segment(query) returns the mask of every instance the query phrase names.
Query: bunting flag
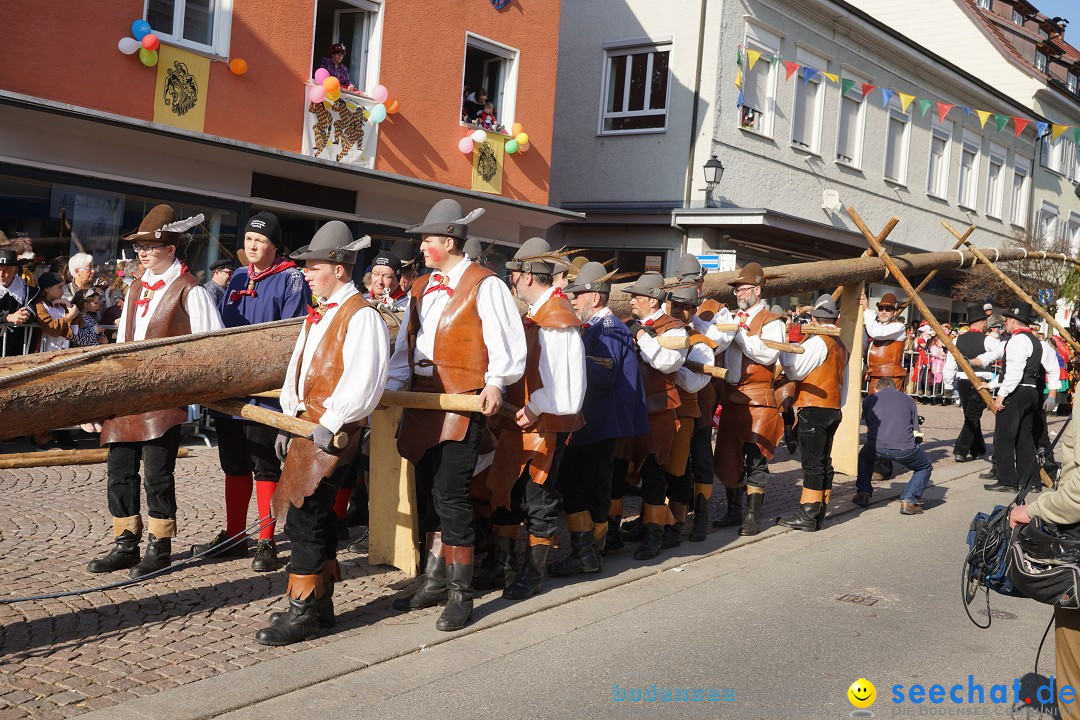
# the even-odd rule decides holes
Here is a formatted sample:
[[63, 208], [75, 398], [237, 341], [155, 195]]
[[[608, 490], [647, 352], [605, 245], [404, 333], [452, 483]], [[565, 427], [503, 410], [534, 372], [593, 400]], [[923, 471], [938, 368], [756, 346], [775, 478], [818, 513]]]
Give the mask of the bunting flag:
[[987, 122], [992, 113], [988, 111], [982, 110], [977, 111], [980, 123], [980, 127], [984, 129]]
[[966, 115], [970, 116], [974, 116], [974, 111], [969, 107], [962, 107], [962, 112]]
[[740, 89], [738, 94], [737, 101], [737, 107], [741, 108], [744, 104], [744, 96], [742, 90]]
[[792, 76], [800, 67], [800, 64], [785, 60], [784, 63], [786, 72], [786, 76], [785, 80], [790, 80]]
[[735, 80], [735, 86], [741, 88], [743, 80], [742, 79], [742, 69], [738, 68], [736, 73]]
[[1014, 126], [1015, 136], [1018, 137], [1026, 126], [1031, 122], [1027, 119], [1016, 117], [1013, 118]]
[[994, 114], [994, 118], [997, 129], [999, 135], [1009, 120], [1008, 116], [998, 114]]
[[846, 96], [849, 91], [853, 88], [856, 83], [854, 80], [848, 78], [844, 78], [841, 83], [841, 95]]
[[829, 80], [834, 83], [839, 83], [840, 80], [839, 75], [832, 73], [828, 73], [826, 72], [822, 74]]
[[1037, 137], [1041, 137], [1046, 134], [1049, 127], [1049, 123], [1040, 121], [1036, 121], [1037, 131]]
[[929, 108], [933, 105], [933, 101], [930, 99], [921, 97], [917, 99], [917, 103], [920, 109], [921, 117], [925, 117], [925, 115]]
[[756, 63], [760, 58], [762, 54], [761, 52], [753, 49], [747, 49], [746, 53], [748, 60], [748, 70], [752, 71]]
[[915, 98], [916, 96], [900, 92], [898, 93], [900, 100], [903, 112], [907, 113], [909, 107]]
[[894, 90], [886, 88], [881, 88], [882, 100], [882, 108], [888, 108], [890, 104], [892, 97], [897, 93]]
[[803, 67], [802, 72], [802, 82], [804, 86], [821, 72], [820, 71], [812, 68], [807, 67]]
[[936, 103], [939, 122], [944, 122], [945, 118], [949, 113], [954, 106], [953, 104], [946, 103], [939, 101]]
[[742, 65], [742, 51], [741, 46], [737, 48], [737, 59], [736, 64], [741, 67]]
[[861, 83], [861, 88], [864, 98], [868, 96], [877, 86], [867, 83]]
[[1068, 127], [1064, 125], [1054, 124], [1052, 125], [1051, 134], [1052, 140], [1056, 141], [1065, 131]]

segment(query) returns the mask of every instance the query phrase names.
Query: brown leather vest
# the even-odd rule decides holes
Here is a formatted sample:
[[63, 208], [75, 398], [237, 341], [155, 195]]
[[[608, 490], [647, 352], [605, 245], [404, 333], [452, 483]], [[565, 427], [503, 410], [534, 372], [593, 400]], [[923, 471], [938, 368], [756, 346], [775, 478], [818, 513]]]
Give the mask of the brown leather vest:
[[822, 335], [818, 336], [826, 343], [827, 353], [825, 360], [804, 379], [796, 382], [794, 407], [811, 407], [837, 409], [841, 408], [840, 400], [844, 374], [848, 358], [848, 351], [843, 341], [836, 337]]
[[[639, 362], [641, 368], [646, 399], [647, 412], [651, 414], [668, 411], [679, 407], [681, 403], [680, 395], [674, 381], [674, 374], [667, 374], [659, 372], [646, 362]], [[661, 336], [670, 331], [685, 328], [685, 324], [666, 314], [662, 314], [651, 326], [655, 331], [657, 337]]]
[[871, 377], [896, 377], [906, 375], [906, 370], [902, 364], [905, 343], [903, 338], [895, 340], [871, 340], [868, 353], [868, 372]]
[[[109, 419], [104, 422], [100, 438], [100, 445], [116, 442], [143, 442], [161, 437], [170, 429], [187, 421], [187, 408], [173, 408]], [[191, 333], [190, 318], [185, 308], [186, 298], [191, 288], [199, 285], [198, 280], [186, 271], [168, 285], [146, 328], [145, 339], [182, 336]], [[133, 339], [135, 328], [135, 314], [143, 310], [135, 304], [143, 290], [142, 280], [136, 280], [129, 288], [125, 303], [129, 310], [125, 327], [125, 336], [129, 341]]]
[[[542, 387], [542, 382], [539, 367], [541, 353], [539, 334], [541, 328], [580, 328], [580, 322], [568, 300], [564, 297], [551, 297], [541, 307], [536, 315], [523, 321], [527, 352], [526, 367], [523, 377], [507, 389], [507, 402], [518, 407], [524, 407], [533, 393]], [[552, 415], [544, 412], [528, 432], [545, 433], [572, 432], [581, 428], [584, 423], [581, 412], [571, 415]]]
[[[349, 323], [356, 313], [371, 305], [358, 293], [349, 297], [337, 310], [313, 355], [304, 379], [304, 395], [303, 402], [305, 409], [301, 417], [312, 422], [319, 422], [325, 411], [325, 403], [339, 383], [343, 372], [344, 361], [342, 353]], [[306, 343], [310, 325], [305, 323], [303, 331]], [[298, 367], [296, 392], [299, 398], [300, 375]], [[302, 363], [303, 348], [300, 355]]]
[[[764, 365], [752, 360], [743, 353], [741, 360], [741, 374], [739, 382], [728, 395], [727, 401], [735, 404], [777, 407], [773, 384], [775, 373], [775, 363], [771, 365]], [[752, 319], [746, 332], [751, 336], [759, 336], [765, 324], [775, 320], [781, 320], [780, 316], [762, 309]]]

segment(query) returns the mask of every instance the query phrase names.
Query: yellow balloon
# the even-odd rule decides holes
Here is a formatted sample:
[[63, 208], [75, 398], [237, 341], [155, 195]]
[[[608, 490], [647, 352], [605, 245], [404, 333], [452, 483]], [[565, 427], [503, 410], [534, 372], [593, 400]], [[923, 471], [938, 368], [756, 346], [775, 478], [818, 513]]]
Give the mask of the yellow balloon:
[[335, 90], [331, 91], [327, 91], [325, 95], [326, 99], [331, 102], [336, 102], [340, 97], [340, 90]]
[[519, 146], [529, 143], [529, 138], [527, 134], [522, 132], [516, 134], [515, 138], [518, 142]]

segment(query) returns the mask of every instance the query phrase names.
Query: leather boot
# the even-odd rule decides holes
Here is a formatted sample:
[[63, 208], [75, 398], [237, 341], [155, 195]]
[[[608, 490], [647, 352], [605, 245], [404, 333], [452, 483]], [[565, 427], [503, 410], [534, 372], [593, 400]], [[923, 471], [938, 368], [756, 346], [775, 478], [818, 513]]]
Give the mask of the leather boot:
[[661, 549], [670, 549], [681, 545], [681, 536], [684, 523], [677, 521], [675, 523], [664, 526], [661, 542]]
[[544, 542], [536, 542], [542, 539], [530, 536], [526, 563], [517, 574], [513, 583], [506, 588], [501, 596], [505, 599], [514, 600], [525, 599], [538, 593], [543, 583], [550, 546]]
[[87, 566], [87, 570], [92, 573], [103, 573], [130, 568], [138, 564], [140, 560], [140, 545], [141, 535], [136, 534], [129, 530], [125, 530], [114, 538], [115, 545], [106, 556], [91, 561]]
[[699, 493], [695, 495], [694, 504], [694, 522], [688, 539], [693, 542], [700, 542], [705, 540], [709, 521], [709, 498], [703, 493]]
[[729, 488], [725, 487], [726, 507], [726, 512], [724, 516], [712, 523], [713, 527], [720, 528], [737, 526], [741, 524], [743, 520], [742, 507], [742, 490], [738, 488]]
[[130, 570], [130, 577], [138, 578], [168, 567], [171, 563], [171, 537], [159, 538], [152, 533], [148, 533], [148, 546], [143, 559]]
[[654, 558], [659, 555], [661, 549], [664, 532], [664, 527], [658, 524], [653, 523], [645, 524], [645, 533], [644, 538], [634, 553], [633, 558], [639, 560], [645, 560]]
[[824, 490], [823, 502], [822, 503], [817, 518], [817, 529], [820, 530], [823, 528], [827, 511], [828, 505], [831, 499], [832, 488]]
[[444, 546], [446, 561], [446, 575], [447, 597], [446, 607], [436, 623], [436, 628], [441, 631], [454, 631], [463, 628], [467, 622], [473, 609], [473, 546]]
[[550, 566], [549, 570], [553, 576], [569, 576], [581, 573], [596, 573], [601, 569], [600, 560], [595, 545], [594, 533], [591, 531], [571, 532], [571, 553], [565, 559]]
[[410, 597], [396, 599], [392, 605], [395, 610], [405, 612], [434, 606], [445, 600], [447, 595], [447, 571], [444, 550], [441, 540], [441, 533], [428, 533], [427, 538], [428, 551], [426, 555], [425, 570], [425, 580], [423, 586]]
[[[515, 543], [516, 538], [506, 534], [500, 534], [492, 538], [492, 545], [473, 580], [473, 586], [478, 590], [487, 590], [504, 588], [512, 582], [517, 570]], [[518, 533], [515, 526], [514, 534]]]
[[607, 532], [605, 538], [604, 546], [602, 551], [605, 556], [625, 548], [625, 543], [620, 532], [621, 515], [612, 515], [608, 517]]
[[594, 550], [599, 565], [602, 569], [603, 559], [605, 552], [608, 534], [608, 522], [602, 523], [594, 523], [593, 529], [594, 545]]
[[276, 622], [258, 631], [255, 636], [257, 642], [264, 645], [281, 646], [312, 639], [318, 636], [319, 624], [319, 615], [318, 606], [324, 591], [321, 575], [300, 575], [290, 574], [286, 593], [289, 603], [288, 611]]
[[[316, 604], [319, 628], [332, 628], [337, 624], [334, 610], [333, 597], [335, 582], [340, 580], [340, 568], [336, 559], [331, 559], [326, 562], [320, 574], [323, 580], [325, 593]], [[270, 614], [270, 624], [275, 624], [287, 617], [288, 611], [277, 611]]]
[[824, 506], [824, 491], [807, 489], [803, 488], [799, 507], [793, 515], [782, 517], [779, 524], [802, 531], [813, 532], [819, 530], [819, 516]]
[[623, 523], [621, 527], [621, 531], [622, 539], [626, 542], [634, 542], [642, 540], [645, 535], [645, 523], [641, 515], [637, 519]]
[[760, 533], [761, 517], [761, 509], [763, 504], [764, 496], [764, 492], [756, 492], [747, 494], [746, 513], [738, 533], [741, 536], [752, 536]]

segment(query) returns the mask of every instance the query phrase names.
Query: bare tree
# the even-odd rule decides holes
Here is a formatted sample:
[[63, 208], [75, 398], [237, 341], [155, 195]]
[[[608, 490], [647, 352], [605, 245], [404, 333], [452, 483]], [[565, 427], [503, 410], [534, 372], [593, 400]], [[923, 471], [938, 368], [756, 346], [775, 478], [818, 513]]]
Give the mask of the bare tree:
[[[1073, 304], [1080, 296], [1080, 277], [1070, 263], [1032, 258], [1002, 263], [997, 266], [1035, 300], [1050, 308], [1059, 298]], [[989, 299], [999, 306], [1008, 305], [1019, 300], [1013, 291], [988, 268], [977, 265], [963, 279], [954, 285], [952, 295], [954, 300], [978, 303]], [[1041, 236], [1032, 231], [1018, 231], [1006, 242], [1006, 247], [1021, 248], [1033, 255], [1039, 251], [1072, 254], [1067, 238]]]

